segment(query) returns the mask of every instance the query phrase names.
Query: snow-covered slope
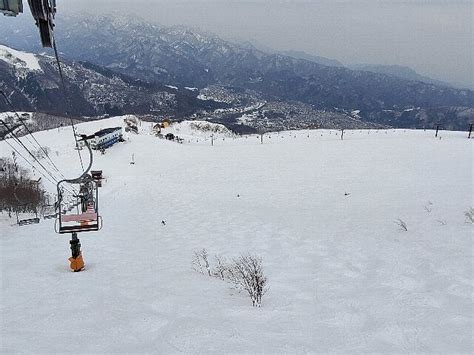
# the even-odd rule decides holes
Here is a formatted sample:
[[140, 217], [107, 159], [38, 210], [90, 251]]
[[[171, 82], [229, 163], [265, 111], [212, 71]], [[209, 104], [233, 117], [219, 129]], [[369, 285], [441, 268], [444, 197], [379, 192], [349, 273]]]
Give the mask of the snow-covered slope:
[[20, 51], [11, 48], [0, 44], [0, 60], [8, 63], [16, 67], [17, 69], [35, 71], [42, 71], [41, 67], [38, 60], [34, 54]]
[[[80, 274], [68, 271], [69, 237], [54, 234], [53, 221], [23, 227], [9, 226], [14, 222], [2, 216], [0, 244], [1, 291], [0, 314], [0, 352], [163, 353], [190, 352], [196, 353], [251, 352], [284, 353], [323, 352], [413, 352], [472, 353], [473, 299], [472, 264], [473, 226], [465, 222], [464, 212], [472, 205], [472, 144], [462, 132], [442, 132], [442, 139], [435, 139], [433, 131], [346, 131], [344, 141], [333, 131], [318, 130], [266, 134], [263, 145], [257, 136], [234, 138], [221, 137], [211, 146], [208, 137], [177, 144], [147, 134], [146, 123], [142, 123], [142, 133], [108, 150], [105, 155], [95, 154], [94, 168], [103, 170], [106, 180], [100, 191], [100, 207], [105, 225], [100, 232], [80, 235], [87, 269]], [[192, 253], [200, 248], [229, 257], [248, 252], [261, 255], [271, 290], [264, 296], [262, 308], [252, 308], [249, 299], [218, 280], [191, 271]], [[67, 176], [75, 176], [80, 170], [69, 127], [37, 133], [37, 139], [52, 149], [54, 159]], [[78, 125], [83, 133], [122, 123], [121, 117]], [[399, 217], [407, 223], [408, 231], [400, 231], [394, 221]], [[0, 141], [0, 156], [10, 155], [9, 146]], [[133, 153], [136, 165], [128, 164]]]
[[[214, 107], [216, 103], [198, 100], [187, 89], [185, 93], [165, 87], [158, 83], [150, 84], [139, 82], [129, 76], [119, 74], [109, 69], [86, 62], [79, 62], [62, 59], [62, 66], [65, 79], [69, 87], [68, 92], [69, 108], [66, 109], [65, 102], [60, 92], [60, 80], [55, 58], [47, 55], [21, 52], [5, 46], [0, 46], [0, 81], [3, 90], [7, 95], [16, 111], [28, 111], [48, 113], [53, 113], [60, 116], [66, 112], [77, 117], [97, 117], [97, 116], [128, 113], [154, 115], [161, 117], [181, 117], [199, 110]], [[3, 98], [0, 102], [0, 111], [12, 110]]]

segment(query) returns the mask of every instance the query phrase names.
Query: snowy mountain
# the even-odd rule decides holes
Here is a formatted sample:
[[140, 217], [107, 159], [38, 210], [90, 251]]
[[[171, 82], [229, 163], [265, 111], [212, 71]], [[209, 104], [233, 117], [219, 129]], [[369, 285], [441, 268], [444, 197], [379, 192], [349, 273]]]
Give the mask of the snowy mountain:
[[288, 50], [286, 51], [280, 51], [279, 53], [283, 55], [299, 59], [303, 59], [305, 60], [314, 62], [325, 66], [341, 67], [345, 66], [342, 63], [336, 60], [310, 54], [303, 51]]
[[7, 63], [15, 68], [19, 73], [38, 72], [42, 72], [42, 70], [37, 56], [31, 53], [27, 53], [15, 50], [6, 46], [0, 45], [0, 61]]
[[[399, 127], [432, 127], [441, 120], [449, 129], [467, 129], [468, 123], [465, 111], [474, 108], [474, 91], [460, 90], [396, 77], [389, 75], [322, 65], [315, 62], [286, 55], [265, 53], [250, 45], [240, 45], [223, 40], [214, 35], [182, 26], [164, 27], [143, 22], [139, 20], [114, 17], [71, 18], [58, 16], [56, 34], [60, 50], [71, 59], [90, 62], [115, 72], [152, 84], [169, 85], [179, 87], [194, 87], [201, 89], [216, 85], [241, 90], [250, 90], [258, 93], [267, 101], [299, 102], [317, 110], [335, 112], [346, 112], [359, 111], [359, 119], [366, 122]], [[25, 27], [13, 28], [13, 21], [2, 21], [9, 36], [5, 41], [26, 50], [37, 50], [36, 37]], [[406, 110], [414, 110], [413, 115], [405, 115]]]
[[[20, 51], [0, 45], [0, 78], [1, 88], [8, 96], [17, 110], [32, 111], [38, 111], [46, 113], [61, 114], [68, 112], [75, 116], [96, 116], [106, 114], [119, 114], [124, 113], [147, 114], [159, 117], [184, 115], [192, 113], [199, 109], [217, 107], [221, 106], [216, 102], [199, 100], [186, 91], [178, 91], [159, 84], [145, 83], [91, 63], [84, 62], [66, 61], [62, 63], [67, 87], [67, 102], [64, 97], [56, 63], [53, 57], [45, 55], [36, 55]], [[7, 111], [11, 109], [5, 101], [0, 99], [0, 110]]]
[[[17, 110], [35, 111], [35, 122], [29, 128], [33, 130], [52, 128], [64, 123], [68, 124], [69, 119], [58, 120], [54, 115], [64, 116], [68, 111], [77, 116], [100, 116], [97, 118], [122, 113], [138, 114], [155, 121], [165, 117], [179, 120], [187, 118], [209, 120], [225, 124], [237, 132], [251, 132], [300, 128], [320, 127], [331, 128], [366, 128], [375, 126], [350, 116], [347, 112], [329, 113], [298, 102], [284, 102], [264, 99], [263, 95], [251, 90], [240, 90], [219, 86], [210, 86], [200, 90], [194, 87], [166, 85], [145, 82], [88, 62], [65, 61], [64, 65], [65, 79], [68, 86], [68, 99], [72, 107], [67, 108], [65, 99], [61, 92], [61, 85], [56, 63], [53, 57], [22, 52], [0, 45], [0, 66], [6, 69], [0, 73], [2, 89], [8, 96]], [[11, 110], [6, 101], [0, 99], [0, 109]], [[238, 118], [249, 114], [254, 118], [244, 122]], [[13, 120], [15, 115], [10, 114], [8, 120]]]
[[[472, 353], [472, 224], [466, 222], [465, 212], [472, 206], [472, 173], [465, 163], [472, 160], [472, 140], [467, 140], [465, 132], [441, 132], [442, 139], [434, 138], [434, 131], [386, 130], [347, 130], [342, 141], [337, 130], [286, 131], [266, 134], [261, 145], [259, 135], [232, 137], [220, 126], [192, 127], [193, 122], [184, 122], [168, 129], [186, 138], [182, 144], [161, 139], [152, 134], [152, 123], [141, 122], [139, 135], [132, 134], [103, 154], [95, 153], [93, 168], [103, 170], [104, 180], [99, 193], [99, 207], [104, 223], [102, 231], [80, 234], [86, 270], [75, 274], [68, 269], [69, 235], [56, 236], [53, 220], [43, 220], [38, 224], [20, 227], [5, 214], [0, 214], [1, 286], [0, 321], [0, 353], [252, 353]], [[218, 279], [192, 271], [193, 252], [206, 247], [213, 264], [215, 254], [230, 258], [249, 252], [261, 257], [270, 288], [259, 308], [253, 308], [247, 296]], [[56, 165], [70, 178], [81, 172], [70, 127], [35, 133], [39, 142], [49, 147]], [[79, 124], [77, 129], [88, 135], [102, 128], [123, 126], [123, 116]], [[11, 156], [11, 147], [0, 141], [0, 158]], [[399, 230], [396, 219], [405, 221], [408, 231]], [[55, 187], [45, 182], [45, 188], [54, 193]], [[214, 131], [213, 146], [207, 132]]]
[[418, 81], [446, 87], [453, 87], [450, 84], [421, 75], [411, 68], [406, 66], [394, 65], [387, 65], [365, 64], [355, 64], [348, 67], [354, 70], [366, 71], [394, 76], [403, 79], [414, 81]]

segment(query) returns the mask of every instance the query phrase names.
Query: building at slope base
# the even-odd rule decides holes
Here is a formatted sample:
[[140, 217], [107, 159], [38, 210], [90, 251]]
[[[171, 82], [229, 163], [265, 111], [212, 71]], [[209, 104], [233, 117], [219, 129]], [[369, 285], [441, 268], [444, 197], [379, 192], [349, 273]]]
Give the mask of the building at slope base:
[[117, 142], [123, 139], [122, 132], [122, 127], [114, 127], [112, 128], [108, 128], [97, 131], [92, 138], [88, 139], [89, 142], [92, 149], [99, 150], [106, 149], [108, 148]]

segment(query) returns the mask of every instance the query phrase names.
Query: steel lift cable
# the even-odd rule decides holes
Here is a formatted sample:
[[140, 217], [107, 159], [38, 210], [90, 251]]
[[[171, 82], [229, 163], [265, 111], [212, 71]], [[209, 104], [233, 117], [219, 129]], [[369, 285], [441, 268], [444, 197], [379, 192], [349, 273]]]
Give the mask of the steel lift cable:
[[10, 129], [6, 123], [2, 120], [0, 120], [0, 123], [5, 126], [5, 127], [9, 133], [13, 135], [14, 140], [21, 145], [36, 162], [54, 181], [57, 181], [56, 177], [54, 177], [52, 173], [40, 162], [24, 144], [18, 137], [14, 132], [14, 131]]
[[[27, 132], [33, 139], [38, 147], [41, 149], [44, 155], [48, 160], [50, 165], [58, 172], [61, 177], [62, 178], [66, 178], [65, 177], [61, 172], [54, 162], [52, 160], [49, 155], [45, 149], [37, 140], [34, 136], [33, 134], [15, 110], [11, 102], [8, 98], [4, 92], [4, 91], [0, 90], [0, 93], [8, 104], [17, 117], [19, 121], [20, 121]], [[33, 144], [28, 138], [28, 140], [33, 147]]]
[[55, 55], [56, 62], [58, 67], [59, 74], [62, 87], [62, 92], [66, 105], [66, 116], [68, 116], [70, 120], [74, 138], [75, 140], [76, 145], [82, 170], [84, 170], [83, 162], [82, 157], [80, 152], [77, 138], [77, 134], [73, 120], [70, 114], [69, 115], [70, 103], [66, 91], [66, 87], [62, 69], [56, 43], [54, 37], [53, 38], [53, 47]]
[[[54, 185], [56, 185], [59, 180], [59, 179], [54, 176], [51, 171], [50, 171], [43, 166], [31, 152], [21, 141], [13, 132], [9, 126], [2, 120], [0, 120], [0, 124], [1, 122], [11, 134], [14, 135], [14, 141], [15, 141], [21, 145], [29, 154], [29, 155], [33, 157], [35, 161], [39, 163], [39, 164], [43, 169], [49, 176], [51, 178], [49, 178], [37, 167], [23, 156], [13, 145], [9, 143], [7, 139], [3, 140], [21, 157], [35, 170], [44, 177], [50, 182]], [[66, 190], [70, 193], [77, 193], [77, 191], [73, 190], [74, 191]], [[52, 179], [53, 181], [50, 180]]]
[[29, 164], [33, 169], [38, 170], [38, 173], [52, 184], [54, 185], [58, 183], [52, 181], [48, 176], [44, 174], [38, 169], [27, 159], [10, 143], [5, 139], [4, 141], [8, 144], [13, 151]]

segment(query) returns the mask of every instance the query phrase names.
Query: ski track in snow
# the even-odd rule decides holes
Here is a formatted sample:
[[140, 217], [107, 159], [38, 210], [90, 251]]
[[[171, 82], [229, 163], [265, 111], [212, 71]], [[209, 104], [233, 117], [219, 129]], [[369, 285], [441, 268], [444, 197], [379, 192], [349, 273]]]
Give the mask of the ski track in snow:
[[[346, 131], [343, 142], [335, 131], [317, 130], [265, 135], [263, 146], [257, 136], [217, 139], [211, 148], [209, 136], [200, 140], [190, 133], [184, 145], [165, 141], [148, 134], [130, 135], [130, 140], [110, 148], [105, 155], [95, 154], [94, 169], [103, 169], [106, 180], [100, 191], [100, 210], [105, 223], [101, 232], [79, 234], [87, 271], [73, 274], [68, 270], [69, 236], [54, 234], [54, 220], [23, 227], [10, 226], [13, 222], [1, 214], [0, 261], [1, 277], [0, 310], [0, 352], [63, 352], [98, 353], [253, 352], [282, 353], [323, 352], [411, 352], [472, 353], [473, 302], [472, 225], [465, 224], [463, 212], [472, 205], [472, 145], [463, 132], [442, 132], [442, 140], [433, 138], [433, 131]], [[260, 309], [251, 307], [250, 300], [221, 281], [191, 271], [192, 252], [200, 249], [230, 257], [249, 252], [262, 256], [270, 288]], [[77, 154], [69, 127], [35, 133], [38, 140], [60, 154], [51, 155], [61, 170], [71, 177], [79, 174]], [[90, 132], [121, 123], [121, 117], [78, 125], [80, 131]], [[399, 231], [393, 221], [399, 217], [408, 224], [408, 232]], [[10, 149], [0, 141], [0, 156], [9, 156]], [[430, 200], [434, 204], [431, 214], [423, 208]], [[439, 219], [448, 221], [445, 226], [435, 222]], [[133, 153], [136, 164], [128, 164]]]

